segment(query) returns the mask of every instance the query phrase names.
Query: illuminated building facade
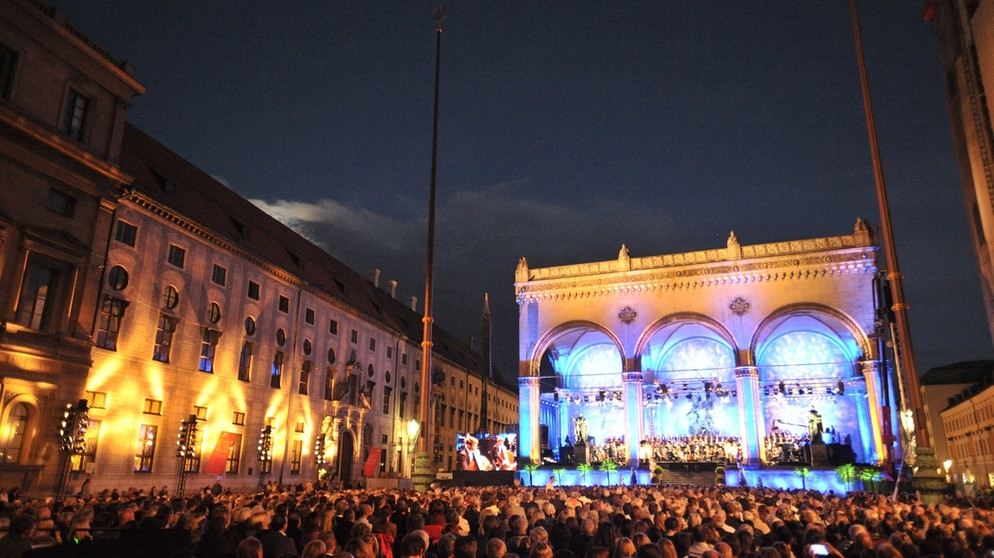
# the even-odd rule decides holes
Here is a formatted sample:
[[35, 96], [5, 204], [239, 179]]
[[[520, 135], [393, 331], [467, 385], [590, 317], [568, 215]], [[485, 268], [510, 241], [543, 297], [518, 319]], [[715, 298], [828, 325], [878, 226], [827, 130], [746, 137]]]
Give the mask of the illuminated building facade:
[[994, 90], [994, 0], [929, 0], [926, 9], [926, 18], [934, 23], [938, 36], [937, 44], [941, 51], [953, 143], [956, 150], [962, 189], [981, 277], [981, 287], [993, 339], [994, 335], [994, 245], [991, 241], [994, 236], [994, 129], [992, 125], [991, 103], [986, 93]]
[[66, 403], [79, 401], [92, 362], [90, 335], [96, 315], [94, 302], [106, 272], [104, 256], [120, 186], [131, 180], [119, 165], [120, 140], [125, 124], [125, 106], [145, 89], [132, 77], [132, 68], [101, 51], [68, 24], [60, 12], [17, 0], [0, 0], [0, 386], [0, 487], [52, 485], [61, 460], [57, 426]]
[[994, 486], [994, 386], [987, 377], [985, 382], [972, 385], [951, 398], [948, 406], [938, 413], [944, 434], [949, 460], [943, 462], [950, 482], [955, 485], [974, 484], [978, 487], [987, 487]]
[[[264, 481], [296, 485], [317, 480], [320, 471], [353, 485], [362, 481], [367, 460], [378, 476], [410, 476], [408, 420], [416, 418], [420, 396], [421, 315], [395, 297], [396, 283], [361, 276], [125, 121], [127, 103], [145, 90], [131, 78], [130, 67], [113, 60], [56, 12], [22, 0], [0, 0], [0, 226], [0, 366], [4, 396], [0, 405], [0, 484], [42, 494], [59, 485], [62, 463], [69, 463], [67, 483], [73, 490], [89, 477], [91, 489], [185, 485], [195, 491], [219, 478], [234, 490], [251, 490]], [[513, 422], [517, 393], [498, 383], [481, 390], [482, 357], [464, 342], [435, 327], [433, 377], [448, 382], [433, 395], [445, 421], [437, 421], [438, 459], [454, 454], [455, 431], [479, 431], [483, 393], [489, 394], [490, 422]], [[66, 404], [85, 400], [86, 417], [79, 444], [66, 444], [58, 438]]]
[[850, 443], [856, 462], [877, 464], [886, 459], [889, 395], [895, 387], [886, 383], [877, 328], [877, 249], [865, 222], [858, 220], [852, 235], [744, 246], [732, 234], [723, 248], [662, 256], [632, 257], [624, 246], [615, 260], [532, 269], [524, 258], [518, 265], [515, 286], [520, 309], [519, 380], [521, 457], [536, 463], [544, 449], [555, 453], [567, 437], [575, 443], [579, 415], [584, 416], [588, 446], [612, 443], [624, 448], [620, 460], [635, 464], [642, 440], [699, 437], [733, 441], [744, 464], [759, 466], [770, 462], [765, 441], [774, 430], [807, 435], [811, 413], [818, 412], [827, 435]]

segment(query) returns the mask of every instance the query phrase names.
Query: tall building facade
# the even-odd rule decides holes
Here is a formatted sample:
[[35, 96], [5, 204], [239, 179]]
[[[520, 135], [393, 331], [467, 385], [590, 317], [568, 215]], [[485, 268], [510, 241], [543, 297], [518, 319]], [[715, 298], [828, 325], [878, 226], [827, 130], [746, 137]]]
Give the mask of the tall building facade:
[[947, 101], [953, 141], [956, 152], [963, 193], [981, 276], [981, 284], [985, 307], [994, 337], [994, 130], [992, 126], [991, 103], [987, 96], [987, 92], [994, 92], [994, 0], [929, 0], [926, 9], [926, 19], [932, 21], [937, 31], [946, 85]]
[[[251, 490], [260, 483], [303, 484], [324, 475], [354, 486], [369, 477], [409, 476], [414, 442], [407, 424], [418, 416], [418, 398], [432, 396], [436, 415], [433, 450], [442, 469], [454, 458], [456, 431], [479, 431], [485, 395], [491, 408], [516, 409], [516, 392], [498, 383], [482, 390], [482, 357], [468, 344], [435, 327], [435, 386], [420, 386], [421, 320], [413, 299], [407, 304], [395, 299], [396, 285], [356, 273], [127, 122], [125, 107], [145, 89], [131, 77], [130, 66], [114, 60], [55, 10], [23, 0], [1, 0], [0, 5], [0, 148], [5, 156], [0, 161], [0, 373], [3, 379], [0, 484], [43, 493], [64, 483], [74, 488], [89, 478], [91, 489], [135, 487], [203, 487], [218, 478], [234, 490]], [[86, 411], [76, 440], [68, 448], [59, 434], [66, 405]], [[514, 419], [491, 412], [489, 422]]]
[[119, 158], [127, 105], [145, 90], [133, 77], [131, 67], [102, 51], [69, 24], [63, 13], [20, 0], [0, 1], [0, 386], [0, 487], [50, 485], [59, 468], [60, 445], [57, 425], [66, 404], [80, 398], [91, 366], [91, 333], [96, 315], [95, 299], [106, 274], [105, 258], [108, 236], [122, 186], [132, 179], [121, 169]]

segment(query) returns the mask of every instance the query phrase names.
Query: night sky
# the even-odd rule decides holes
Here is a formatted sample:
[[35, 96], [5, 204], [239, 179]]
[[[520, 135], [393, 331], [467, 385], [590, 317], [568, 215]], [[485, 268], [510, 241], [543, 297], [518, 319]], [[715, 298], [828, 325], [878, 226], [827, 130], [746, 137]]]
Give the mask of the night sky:
[[[840, 0], [721, 2], [544, 2], [448, 1], [442, 41], [434, 322], [460, 338], [480, 337], [484, 293], [490, 292], [498, 363], [506, 378], [516, 375], [518, 311], [513, 292], [514, 268], [523, 255], [532, 268], [615, 259], [623, 242], [636, 257], [724, 247], [733, 229], [742, 245], [848, 234], [860, 216], [876, 228], [879, 220], [848, 1]], [[220, 2], [123, 0], [69, 0], [56, 3], [96, 42], [136, 67], [136, 78], [149, 89], [128, 109], [130, 122], [308, 237], [360, 273], [379, 267], [382, 280], [399, 280], [398, 298], [423, 297], [431, 143], [435, 33], [431, 13], [437, 2], [267, 1]], [[950, 136], [935, 32], [921, 18], [921, 1], [879, 0], [860, 3], [862, 31], [893, 221], [919, 369], [993, 356]]]

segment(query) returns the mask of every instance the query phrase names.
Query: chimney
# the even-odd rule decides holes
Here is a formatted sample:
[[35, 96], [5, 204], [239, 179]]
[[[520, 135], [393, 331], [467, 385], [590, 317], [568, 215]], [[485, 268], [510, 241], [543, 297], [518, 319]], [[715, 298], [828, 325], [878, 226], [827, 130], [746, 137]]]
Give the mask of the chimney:
[[368, 279], [373, 283], [374, 287], [379, 287], [380, 269], [374, 268], [369, 270], [369, 274]]
[[388, 290], [392, 298], [396, 299], [396, 290], [398, 283], [396, 280], [391, 280], [387, 282], [387, 284]]
[[409, 308], [413, 311], [417, 312], [417, 306], [418, 300], [416, 296], [411, 296], [409, 299]]

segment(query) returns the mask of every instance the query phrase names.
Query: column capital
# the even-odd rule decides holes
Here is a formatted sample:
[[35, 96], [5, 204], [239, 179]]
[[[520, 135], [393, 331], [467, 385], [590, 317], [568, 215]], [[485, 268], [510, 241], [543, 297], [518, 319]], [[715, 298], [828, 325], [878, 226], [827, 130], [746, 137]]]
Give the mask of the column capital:
[[532, 387], [536, 388], [540, 386], [541, 379], [537, 376], [519, 376], [518, 381], [518, 387]]
[[875, 375], [879, 373], [881, 365], [880, 361], [876, 360], [864, 360], [858, 362], [861, 371], [864, 376], [869, 374]]
[[758, 378], [759, 374], [759, 368], [756, 366], [740, 366], [735, 368], [735, 378], [749, 378], [753, 377]]
[[627, 372], [622, 372], [622, 383], [640, 383], [644, 382], [644, 373], [640, 371], [631, 371]]

